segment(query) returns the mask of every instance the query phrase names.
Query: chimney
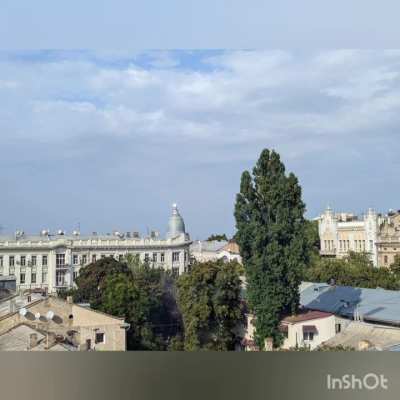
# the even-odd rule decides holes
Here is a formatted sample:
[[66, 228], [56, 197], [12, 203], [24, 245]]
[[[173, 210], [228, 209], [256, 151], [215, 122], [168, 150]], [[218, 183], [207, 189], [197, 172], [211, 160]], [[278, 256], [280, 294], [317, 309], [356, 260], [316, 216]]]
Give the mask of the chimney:
[[29, 349], [31, 349], [38, 345], [38, 337], [37, 333], [31, 333], [29, 336]]
[[73, 296], [67, 296], [66, 299], [67, 303], [69, 304], [73, 304]]

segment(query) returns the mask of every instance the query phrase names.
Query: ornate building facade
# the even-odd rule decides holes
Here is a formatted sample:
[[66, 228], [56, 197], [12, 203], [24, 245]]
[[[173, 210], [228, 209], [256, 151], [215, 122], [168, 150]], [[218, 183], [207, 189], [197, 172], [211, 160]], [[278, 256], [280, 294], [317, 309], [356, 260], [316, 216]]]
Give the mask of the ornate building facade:
[[373, 210], [369, 209], [366, 214], [360, 217], [353, 214], [345, 213], [335, 213], [329, 206], [325, 211], [318, 219], [319, 223], [320, 251], [321, 256], [342, 258], [351, 251], [361, 253], [368, 253], [375, 267], [389, 267], [394, 261], [395, 254], [400, 254], [400, 212], [395, 213], [391, 211], [386, 215], [378, 214]]
[[190, 236], [185, 230], [185, 225], [176, 205], [174, 204], [168, 227], [166, 238], [160, 238], [158, 232], [152, 232], [149, 236], [141, 237], [138, 232], [128, 232], [124, 234], [117, 232], [112, 234], [100, 235], [95, 233], [91, 235], [82, 235], [76, 230], [70, 236], [61, 231], [56, 234], [52, 234], [45, 230], [39, 235], [27, 235], [21, 231], [16, 232], [14, 236], [0, 236], [0, 275], [15, 277], [17, 289], [28, 289], [41, 288], [51, 292], [72, 287], [74, 279], [79, 275], [80, 268], [101, 258], [111, 256], [120, 261], [128, 254], [138, 255], [141, 260], [149, 262], [153, 267], [163, 268], [177, 274], [183, 273], [189, 266], [189, 247], [191, 243]]
[[380, 229], [377, 243], [378, 263], [379, 266], [389, 267], [395, 260], [395, 256], [400, 254], [400, 211], [396, 212], [390, 212], [382, 223]]

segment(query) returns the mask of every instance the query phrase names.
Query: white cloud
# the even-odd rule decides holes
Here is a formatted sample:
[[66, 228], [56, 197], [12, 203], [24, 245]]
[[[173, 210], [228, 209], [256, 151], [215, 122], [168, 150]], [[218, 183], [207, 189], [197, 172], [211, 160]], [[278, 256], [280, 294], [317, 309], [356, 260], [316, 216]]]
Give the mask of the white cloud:
[[258, 145], [263, 139], [267, 145], [281, 146], [299, 157], [311, 150], [310, 144], [296, 139], [307, 135], [318, 148], [327, 148], [344, 135], [355, 140], [364, 135], [372, 134], [383, 126], [399, 124], [400, 84], [400, 52], [386, 52], [342, 50], [310, 54], [295, 54], [279, 51], [230, 51], [202, 60], [209, 68], [180, 68], [179, 59], [167, 52], [150, 52], [151, 70], [140, 67], [137, 54], [128, 66], [103, 65], [89, 60], [65, 60], [58, 62], [0, 64], [0, 73], [5, 77], [0, 82], [0, 87], [13, 88], [15, 93], [10, 100], [4, 92], [0, 92], [0, 101], [9, 103], [2, 112], [8, 115], [3, 131], [55, 141], [87, 135], [111, 135], [144, 138], [162, 141], [176, 137], [224, 144], [247, 143]]

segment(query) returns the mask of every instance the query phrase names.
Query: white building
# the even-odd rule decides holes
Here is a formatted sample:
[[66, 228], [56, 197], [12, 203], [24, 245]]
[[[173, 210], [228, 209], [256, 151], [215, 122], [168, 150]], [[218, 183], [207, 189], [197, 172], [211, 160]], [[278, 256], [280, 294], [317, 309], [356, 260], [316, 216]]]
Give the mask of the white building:
[[284, 318], [281, 323], [280, 328], [285, 338], [282, 347], [284, 349], [292, 349], [298, 347], [307, 347], [313, 350], [324, 342], [332, 338], [336, 335], [336, 320], [334, 314], [320, 311], [310, 311], [303, 311], [296, 315]]
[[235, 242], [231, 241], [196, 241], [191, 244], [190, 249], [190, 254], [196, 261], [201, 262], [214, 261], [222, 259], [227, 262], [232, 261], [236, 261], [241, 263], [242, 261], [239, 251], [239, 246]]
[[319, 224], [319, 234], [321, 245], [321, 255], [324, 256], [341, 258], [347, 255], [350, 251], [357, 252], [368, 252], [371, 256], [371, 260], [376, 267], [378, 264], [377, 243], [381, 218], [374, 210], [370, 209], [364, 216], [360, 217], [347, 213], [335, 213], [329, 206], [322, 215], [318, 218]]
[[62, 231], [54, 235], [45, 230], [39, 235], [27, 235], [21, 231], [16, 232], [14, 236], [0, 236], [0, 276], [15, 276], [17, 289], [26, 289], [41, 288], [54, 292], [59, 289], [72, 287], [74, 278], [79, 275], [80, 268], [101, 258], [109, 256], [122, 260], [126, 254], [137, 254], [142, 261], [147, 261], [153, 266], [170, 270], [177, 274], [183, 273], [187, 269], [189, 262], [189, 247], [191, 243], [189, 235], [185, 230], [185, 224], [175, 204], [169, 222], [168, 232], [165, 239], [160, 238], [157, 232], [153, 232], [147, 237], [140, 237], [138, 232], [130, 232], [123, 234], [116, 231], [112, 234], [100, 235], [96, 234], [88, 235], [82, 235], [76, 230], [69, 236]]

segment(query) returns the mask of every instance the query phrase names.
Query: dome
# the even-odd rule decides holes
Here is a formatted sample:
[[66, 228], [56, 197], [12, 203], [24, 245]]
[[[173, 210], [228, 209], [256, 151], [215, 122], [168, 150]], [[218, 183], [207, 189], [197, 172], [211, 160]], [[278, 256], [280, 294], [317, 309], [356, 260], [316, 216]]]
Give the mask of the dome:
[[179, 212], [176, 204], [173, 204], [172, 209], [172, 214], [169, 220], [168, 230], [167, 234], [167, 238], [173, 238], [185, 233], [185, 226], [184, 221]]

